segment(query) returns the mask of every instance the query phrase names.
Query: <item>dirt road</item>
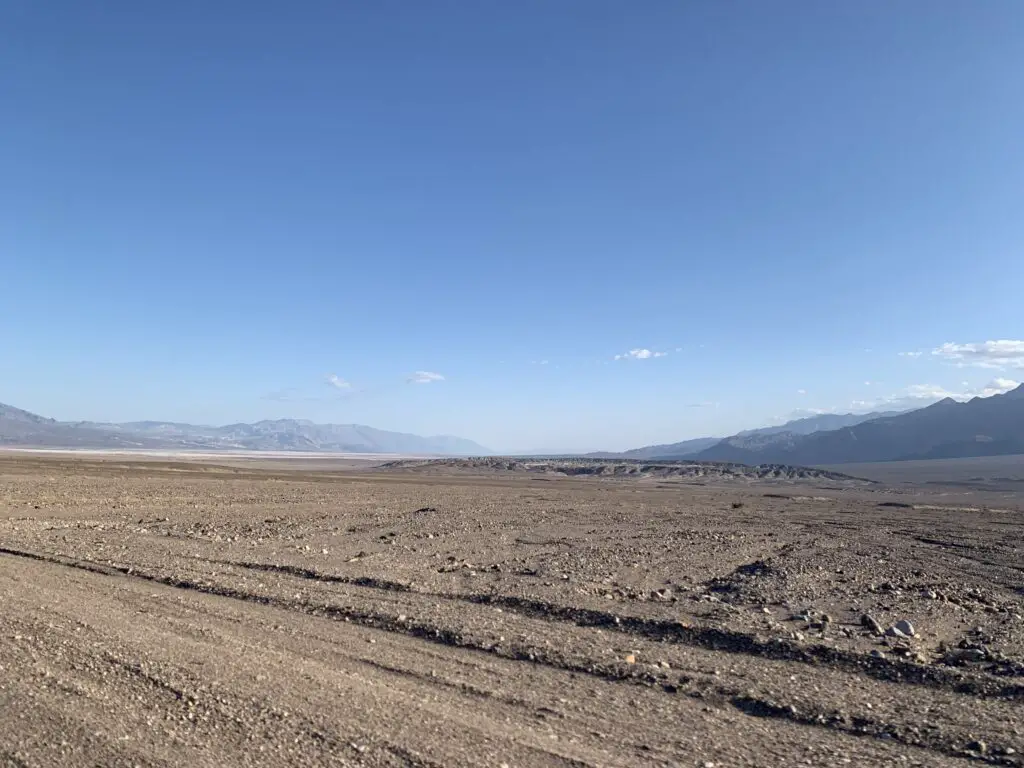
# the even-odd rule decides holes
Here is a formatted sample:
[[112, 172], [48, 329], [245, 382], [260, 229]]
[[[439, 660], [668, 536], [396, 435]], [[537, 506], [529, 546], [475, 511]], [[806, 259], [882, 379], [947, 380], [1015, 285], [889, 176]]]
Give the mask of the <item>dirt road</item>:
[[915, 505], [905, 496], [799, 487], [728, 487], [531, 477], [315, 473], [177, 464], [22, 457], [0, 459], [0, 764], [12, 766], [618, 766], [1023, 765], [1024, 737], [1024, 515], [1014, 510]]

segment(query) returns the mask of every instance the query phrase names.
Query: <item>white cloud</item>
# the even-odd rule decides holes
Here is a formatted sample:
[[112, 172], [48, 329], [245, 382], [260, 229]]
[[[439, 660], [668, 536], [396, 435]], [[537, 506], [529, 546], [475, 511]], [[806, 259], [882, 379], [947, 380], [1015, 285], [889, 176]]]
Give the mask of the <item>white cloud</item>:
[[932, 354], [956, 365], [995, 369], [1012, 368], [1024, 368], [1024, 340], [1009, 340], [1005, 339], [963, 344], [948, 342], [932, 350]]
[[916, 358], [922, 356], [923, 352], [919, 351], [913, 351], [909, 352], [899, 352], [898, 355], [903, 357]]
[[334, 374], [329, 374], [326, 378], [327, 383], [331, 386], [340, 390], [349, 391], [352, 385], [348, 382]]
[[423, 384], [429, 384], [433, 382], [441, 381], [445, 380], [445, 377], [439, 373], [427, 371], [415, 371], [408, 379], [408, 383]]
[[997, 377], [991, 381], [979, 392], [979, 396], [985, 397], [996, 394], [1003, 394], [1015, 389], [1021, 385], [1021, 382], [1001, 377]]
[[804, 418], [832, 413], [837, 409], [833, 408], [824, 409], [818, 408], [809, 408], [797, 409], [791, 412], [791, 414], [783, 420], [790, 420]]
[[940, 386], [932, 384], [920, 384], [907, 387], [896, 399], [907, 398], [914, 400], [938, 400], [950, 397], [955, 398], [962, 395], [959, 393], [952, 392]]
[[921, 407], [932, 402], [948, 398], [960, 401], [966, 401], [976, 397], [988, 397], [1008, 392], [1019, 386], [1020, 382], [1006, 378], [996, 378], [981, 387], [973, 387], [963, 381], [961, 391], [952, 391], [942, 386], [933, 384], [917, 384], [909, 386], [900, 392], [873, 400], [856, 400], [851, 403], [851, 408], [855, 410], [875, 410], [881, 408], [888, 408], [892, 409]]
[[719, 404], [717, 402], [709, 401], [702, 401], [700, 402], [691, 403], [686, 407], [695, 408], [707, 408], [718, 407]]
[[614, 360], [629, 359], [633, 359], [642, 360], [667, 356], [668, 353], [664, 352], [653, 351], [645, 348], [637, 348], [622, 354], [618, 354], [614, 356]]
[[798, 389], [797, 392], [797, 394], [801, 395], [805, 395], [807, 394], [807, 390], [803, 389]]

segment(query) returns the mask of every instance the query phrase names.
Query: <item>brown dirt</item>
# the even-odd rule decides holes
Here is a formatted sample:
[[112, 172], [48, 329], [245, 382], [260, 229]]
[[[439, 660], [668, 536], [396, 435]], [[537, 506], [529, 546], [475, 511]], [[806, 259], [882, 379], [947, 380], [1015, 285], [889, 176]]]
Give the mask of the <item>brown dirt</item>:
[[[507, 475], [312, 472], [267, 468], [22, 456], [0, 458], [0, 765], [21, 766], [320, 766], [741, 766], [1024, 765], [1024, 598], [1023, 515], [1015, 509], [916, 503], [908, 493], [672, 483]], [[868, 613], [885, 629], [904, 618], [914, 623], [914, 638], [882, 638], [861, 625]]]

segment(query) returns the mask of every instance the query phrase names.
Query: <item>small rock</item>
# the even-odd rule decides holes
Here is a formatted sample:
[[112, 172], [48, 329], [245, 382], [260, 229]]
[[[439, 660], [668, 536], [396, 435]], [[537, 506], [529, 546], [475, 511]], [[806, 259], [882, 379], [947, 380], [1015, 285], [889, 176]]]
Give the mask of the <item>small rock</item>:
[[902, 634], [909, 637], [913, 637], [917, 635], [915, 628], [909, 620], [903, 619], [894, 624], [895, 629], [899, 630]]
[[627, 664], [635, 664], [636, 662], [636, 658], [634, 654], [627, 654], [624, 659]]
[[965, 745], [967, 750], [983, 755], [987, 753], [988, 749], [987, 745], [984, 741], [974, 740]]
[[860, 621], [861, 625], [869, 630], [872, 634], [879, 635], [883, 634], [883, 628], [877, 620], [869, 614], [865, 614], [861, 616]]
[[968, 662], [979, 662], [984, 661], [987, 657], [986, 651], [978, 648], [968, 648], [964, 649], [954, 649], [948, 652], [943, 660], [948, 664], [954, 664]]
[[886, 637], [897, 638], [908, 638], [909, 636], [904, 633], [899, 629], [895, 625], [886, 630], [884, 634]]

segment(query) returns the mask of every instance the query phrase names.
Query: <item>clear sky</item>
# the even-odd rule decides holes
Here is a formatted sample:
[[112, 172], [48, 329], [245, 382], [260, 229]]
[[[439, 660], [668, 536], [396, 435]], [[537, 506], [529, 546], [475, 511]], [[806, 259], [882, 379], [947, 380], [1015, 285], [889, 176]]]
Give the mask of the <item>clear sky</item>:
[[733, 432], [815, 409], [851, 410], [993, 391], [1024, 375], [1024, 4], [1018, 0], [859, 2], [523, 0], [282, 1], [8, 0], [0, 5], [0, 401], [61, 419], [227, 421], [291, 417], [469, 437], [498, 450], [614, 449]]

